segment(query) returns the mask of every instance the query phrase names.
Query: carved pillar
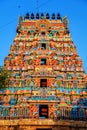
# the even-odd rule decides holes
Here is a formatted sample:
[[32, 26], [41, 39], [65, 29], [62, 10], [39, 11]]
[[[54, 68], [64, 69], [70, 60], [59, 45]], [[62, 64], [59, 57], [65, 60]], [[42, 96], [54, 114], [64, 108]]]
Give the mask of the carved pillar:
[[60, 127], [61, 126], [55, 126], [51, 129], [54, 130], [61, 130]]
[[8, 126], [2, 126], [0, 129], [1, 130], [9, 130]]
[[7, 130], [14, 130], [14, 127], [9, 127], [11, 128]]
[[2, 126], [1, 128], [0, 126], [0, 130], [3, 130]]

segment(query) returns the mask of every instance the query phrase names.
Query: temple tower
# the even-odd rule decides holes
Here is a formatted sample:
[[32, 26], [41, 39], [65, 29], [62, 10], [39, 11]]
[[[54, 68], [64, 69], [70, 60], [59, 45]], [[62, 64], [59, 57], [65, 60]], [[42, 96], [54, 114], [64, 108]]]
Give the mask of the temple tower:
[[[31, 16], [28, 12], [25, 17], [20, 16], [18, 21], [18, 25], [16, 30], [17, 34], [10, 48], [10, 52], [4, 61], [4, 68], [9, 71], [10, 71], [11, 75], [10, 80], [6, 80], [6, 88], [0, 90], [0, 118], [3, 121], [8, 121], [7, 125], [6, 125], [5, 129], [14, 129], [22, 130], [20, 129], [45, 130], [74, 130], [78, 124], [78, 129], [80, 130], [81, 125], [80, 121], [84, 120], [83, 125], [85, 122], [85, 128], [87, 129], [86, 125], [85, 120], [87, 120], [87, 76], [84, 71], [82, 61], [76, 50], [74, 43], [71, 37], [68, 25], [69, 23], [67, 17], [61, 18], [60, 14], [57, 14], [57, 16], [54, 14], [50, 17], [48, 13], [46, 15], [37, 13], [36, 16], [32, 13]], [[4, 126], [1, 124], [1, 129]], [[62, 121], [62, 126], [61, 124]]]

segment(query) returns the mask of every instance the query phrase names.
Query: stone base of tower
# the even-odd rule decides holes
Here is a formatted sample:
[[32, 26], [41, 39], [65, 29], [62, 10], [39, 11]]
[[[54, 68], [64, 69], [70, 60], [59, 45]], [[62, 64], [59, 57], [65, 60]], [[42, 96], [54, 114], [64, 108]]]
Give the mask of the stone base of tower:
[[74, 121], [64, 120], [64, 121], [62, 120], [54, 121], [50, 119], [37, 119], [39, 120], [35, 119], [20, 119], [18, 120], [0, 120], [0, 130], [87, 130], [87, 122], [85, 121]]

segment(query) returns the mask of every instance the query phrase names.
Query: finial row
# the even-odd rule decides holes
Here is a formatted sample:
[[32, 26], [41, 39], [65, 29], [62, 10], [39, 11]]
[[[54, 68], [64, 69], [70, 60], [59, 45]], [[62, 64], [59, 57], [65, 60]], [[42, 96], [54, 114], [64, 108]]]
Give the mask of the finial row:
[[45, 16], [42, 12], [41, 14], [38, 13], [37, 12], [35, 17], [34, 13], [28, 14], [30, 13], [26, 13], [25, 19], [44, 19], [42, 18], [51, 19], [58, 19], [62, 20], [62, 19], [59, 13], [58, 12], [57, 17], [54, 12], [50, 18], [49, 12], [48, 14], [47, 12]]

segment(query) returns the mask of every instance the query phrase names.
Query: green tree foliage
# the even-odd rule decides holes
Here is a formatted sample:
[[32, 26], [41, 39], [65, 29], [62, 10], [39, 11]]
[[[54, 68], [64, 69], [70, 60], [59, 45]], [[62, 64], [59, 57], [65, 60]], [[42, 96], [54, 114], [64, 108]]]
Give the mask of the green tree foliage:
[[9, 71], [4, 69], [4, 67], [0, 67], [0, 88], [6, 87], [5, 86], [6, 79], [7, 80], [9, 80], [10, 76], [10, 72]]

